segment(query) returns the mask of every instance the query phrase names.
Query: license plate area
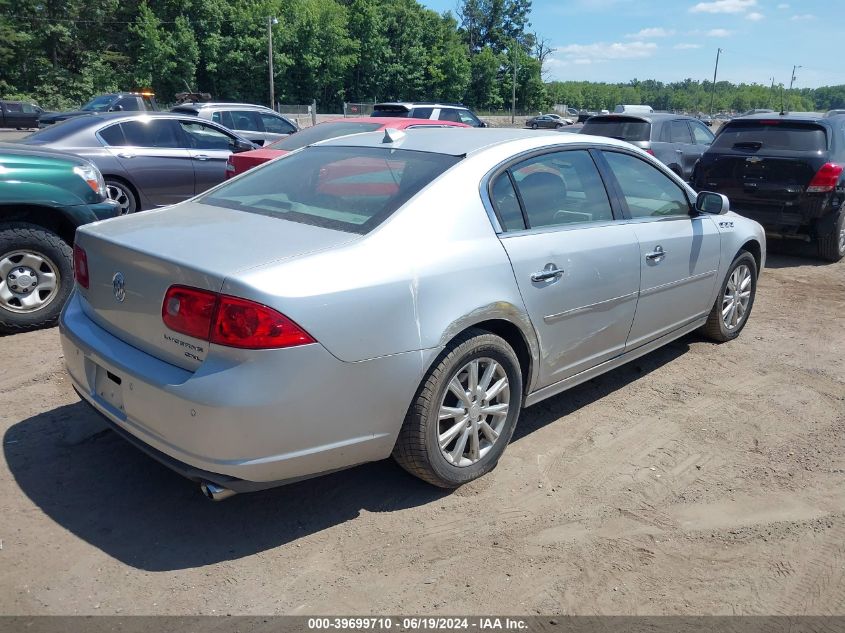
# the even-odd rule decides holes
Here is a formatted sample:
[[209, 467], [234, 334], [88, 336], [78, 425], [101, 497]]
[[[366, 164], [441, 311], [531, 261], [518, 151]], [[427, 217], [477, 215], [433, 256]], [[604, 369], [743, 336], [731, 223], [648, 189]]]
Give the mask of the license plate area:
[[123, 391], [123, 381], [121, 377], [100, 366], [95, 364], [94, 396], [104, 404], [115, 410], [118, 415], [123, 416], [124, 412]]

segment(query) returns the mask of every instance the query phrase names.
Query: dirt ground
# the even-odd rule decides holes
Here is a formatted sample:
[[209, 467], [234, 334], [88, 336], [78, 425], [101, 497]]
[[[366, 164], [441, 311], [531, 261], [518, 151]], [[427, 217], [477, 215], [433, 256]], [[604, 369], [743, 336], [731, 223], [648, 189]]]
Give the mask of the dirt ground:
[[845, 262], [832, 266], [814, 260], [771, 255], [749, 325], [737, 341], [717, 346], [693, 335], [524, 412], [511, 447], [494, 473], [451, 494], [426, 486], [387, 461], [270, 491], [238, 496], [217, 505], [202, 498], [196, 486], [148, 458], [109, 431], [75, 396], [64, 377], [56, 329], [0, 338], [0, 433], [4, 439], [0, 476], [0, 613], [7, 614], [535, 614], [845, 614]]

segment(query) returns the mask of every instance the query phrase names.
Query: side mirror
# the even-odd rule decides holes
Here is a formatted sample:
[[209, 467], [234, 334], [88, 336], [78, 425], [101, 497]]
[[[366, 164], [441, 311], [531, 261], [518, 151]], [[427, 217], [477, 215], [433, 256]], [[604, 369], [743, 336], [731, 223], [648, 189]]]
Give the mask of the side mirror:
[[488, 123], [484, 122], [485, 121], [480, 121], [479, 126], [481, 128], [485, 128], [489, 127]]
[[718, 215], [726, 214], [730, 209], [729, 199], [724, 195], [712, 192], [708, 192], [704, 191], [699, 193], [696, 200], [695, 207], [697, 212]]
[[256, 145], [249, 141], [237, 139], [234, 143], [233, 153], [239, 153], [256, 149]]
[[124, 109], [122, 105], [115, 105], [109, 109], [109, 111], [116, 112], [120, 112]]

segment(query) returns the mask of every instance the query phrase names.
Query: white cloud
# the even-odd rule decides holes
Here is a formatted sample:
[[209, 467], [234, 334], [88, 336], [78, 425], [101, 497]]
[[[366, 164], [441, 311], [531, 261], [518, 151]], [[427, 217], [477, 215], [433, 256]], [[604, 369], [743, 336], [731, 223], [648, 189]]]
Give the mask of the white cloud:
[[634, 41], [632, 42], [621, 42], [609, 43], [599, 42], [585, 45], [577, 44], [556, 47], [553, 57], [552, 66], [562, 66], [572, 64], [581, 65], [604, 62], [614, 60], [639, 59], [652, 57], [658, 49], [657, 44], [650, 42]]
[[712, 29], [706, 32], [706, 35], [709, 37], [721, 38], [731, 36], [732, 32], [728, 30], [720, 28]]
[[692, 12], [715, 13], [742, 13], [757, 5], [757, 0], [715, 0], [708, 2], [700, 2], [689, 9]]
[[645, 28], [636, 33], [626, 35], [626, 38], [637, 39], [667, 37], [675, 34], [675, 30], [668, 30], [661, 27], [652, 27], [650, 28]]
[[674, 46], [673, 48], [676, 50], [689, 50], [698, 49], [703, 46], [699, 44], [685, 43], [681, 43]]
[[763, 20], [765, 16], [762, 13], [758, 12], [752, 12], [745, 15], [746, 19], [753, 21], [758, 21]]
[[790, 18], [792, 21], [802, 21], [813, 20], [816, 16], [812, 14], [798, 14], [794, 15]]

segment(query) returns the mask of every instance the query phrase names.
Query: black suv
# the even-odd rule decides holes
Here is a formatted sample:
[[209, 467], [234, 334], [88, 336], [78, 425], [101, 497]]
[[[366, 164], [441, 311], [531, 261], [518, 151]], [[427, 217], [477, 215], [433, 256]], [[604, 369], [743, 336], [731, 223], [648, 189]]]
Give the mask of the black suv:
[[692, 185], [697, 189], [714, 191], [727, 195], [735, 212], [758, 221], [771, 237], [800, 239], [817, 242], [820, 257], [830, 261], [838, 261], [845, 256], [845, 173], [845, 114], [796, 113], [776, 114], [769, 113], [737, 118], [724, 125], [713, 143], [697, 165]]
[[39, 127], [43, 127], [75, 117], [95, 113], [128, 111], [159, 111], [153, 93], [121, 92], [101, 95], [93, 98], [78, 110], [66, 112], [54, 112], [42, 113], [38, 120]]
[[429, 119], [461, 123], [475, 127], [487, 127], [486, 123], [482, 121], [467, 107], [458, 103], [424, 102], [390, 102], [375, 104], [371, 117], [400, 117], [422, 119]]
[[713, 141], [714, 135], [707, 127], [697, 119], [689, 116], [660, 113], [646, 114], [614, 114], [595, 116], [588, 119], [579, 133], [615, 138], [626, 141], [644, 150], [662, 162], [685, 181], [689, 181], [696, 163]]

